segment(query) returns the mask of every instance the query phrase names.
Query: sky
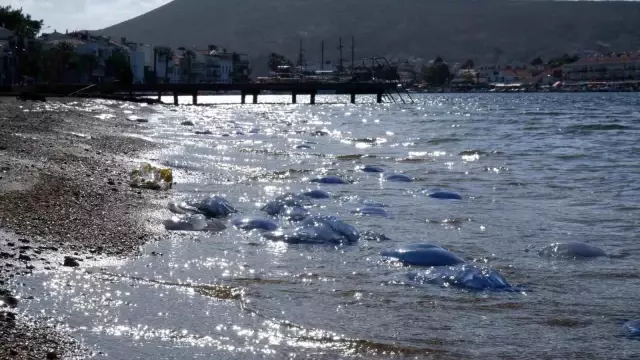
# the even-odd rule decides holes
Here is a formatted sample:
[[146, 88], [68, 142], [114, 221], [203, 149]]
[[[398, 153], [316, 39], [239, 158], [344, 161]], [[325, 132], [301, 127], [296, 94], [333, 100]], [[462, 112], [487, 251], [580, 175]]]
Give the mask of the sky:
[[46, 27], [51, 26], [42, 32], [51, 32], [55, 30], [62, 32], [76, 30], [95, 30], [107, 27], [137, 16], [154, 9], [171, 1], [172, 0], [0, 0], [0, 5], [9, 5], [15, 8], [21, 8], [35, 19], [44, 21]]
[[34, 19], [44, 20], [46, 29], [42, 32], [51, 32], [55, 30], [61, 32], [77, 30], [93, 30], [102, 29], [145, 13], [167, 3], [172, 0], [0, 0], [0, 5], [10, 5], [16, 8], [23, 8], [26, 13], [31, 14]]

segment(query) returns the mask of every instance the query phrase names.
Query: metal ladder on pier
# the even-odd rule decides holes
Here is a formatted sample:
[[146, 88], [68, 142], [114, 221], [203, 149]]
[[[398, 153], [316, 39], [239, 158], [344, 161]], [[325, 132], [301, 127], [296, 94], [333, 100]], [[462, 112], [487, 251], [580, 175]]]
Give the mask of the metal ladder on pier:
[[363, 60], [363, 66], [367, 68], [366, 61], [370, 60], [370, 67], [368, 67], [372, 75], [372, 80], [376, 81], [376, 69], [377, 69], [383, 72], [388, 72], [392, 74], [394, 79], [393, 80], [397, 82], [397, 86], [395, 90], [387, 90], [383, 95], [383, 99], [388, 102], [397, 103], [396, 95], [403, 104], [409, 103], [413, 104], [414, 100], [409, 92], [402, 83], [397, 71], [389, 62], [385, 57], [375, 57], [371, 58], [367, 58]]

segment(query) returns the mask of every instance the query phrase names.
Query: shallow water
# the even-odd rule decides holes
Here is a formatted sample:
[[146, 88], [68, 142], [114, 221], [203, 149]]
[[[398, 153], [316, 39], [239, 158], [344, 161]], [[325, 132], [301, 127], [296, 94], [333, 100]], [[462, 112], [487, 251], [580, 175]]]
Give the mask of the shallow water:
[[[640, 222], [640, 161], [640, 98], [634, 94], [457, 94], [423, 96], [416, 105], [374, 104], [372, 98], [359, 98], [359, 105], [346, 105], [348, 98], [327, 96], [318, 98], [319, 105], [285, 105], [289, 97], [263, 96], [259, 105], [219, 104], [239, 101], [239, 97], [215, 97], [199, 99], [217, 106], [152, 107], [101, 101], [76, 105], [95, 110], [97, 115], [147, 118], [135, 135], [163, 144], [163, 150], [147, 155], [156, 163], [174, 168], [174, 199], [215, 193], [226, 196], [242, 214], [263, 216], [258, 207], [283, 192], [321, 188], [333, 194], [331, 199], [314, 201], [311, 214], [334, 215], [364, 231], [384, 233], [390, 241], [363, 240], [350, 246], [291, 245], [264, 240], [257, 232], [246, 233], [231, 227], [218, 234], [173, 233], [165, 240], [145, 246], [142, 257], [122, 263], [76, 271], [41, 273], [16, 280], [24, 297], [35, 296], [25, 307], [27, 314], [51, 317], [70, 326], [74, 335], [109, 359], [230, 358], [404, 358], [629, 358], [640, 353], [640, 343], [616, 336], [624, 319], [640, 318], [637, 305], [640, 292], [638, 229]], [[488, 264], [523, 291], [514, 293], [472, 292], [429, 285], [411, 286], [405, 274], [412, 269], [381, 261], [379, 251], [416, 242], [430, 242], [446, 247], [468, 260]], [[554, 242], [586, 241], [618, 257], [582, 261], [541, 259], [536, 251]], [[358, 216], [354, 211], [366, 200], [385, 204], [388, 216]], [[329, 174], [354, 182], [347, 185], [311, 184], [309, 179]], [[425, 190], [455, 191], [464, 197], [461, 201], [431, 199]], [[411, 175], [413, 183], [383, 181], [391, 172]], [[364, 173], [357, 169], [368, 164], [381, 166], [387, 173]], [[164, 209], [158, 224], [170, 213]], [[189, 119], [195, 126], [179, 125]]]

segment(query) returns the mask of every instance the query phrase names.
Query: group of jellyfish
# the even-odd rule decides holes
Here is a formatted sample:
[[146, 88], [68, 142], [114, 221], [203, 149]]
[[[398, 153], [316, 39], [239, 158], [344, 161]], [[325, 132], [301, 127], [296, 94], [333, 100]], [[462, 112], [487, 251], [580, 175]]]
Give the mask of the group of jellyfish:
[[[358, 242], [362, 236], [357, 229], [334, 216], [311, 215], [307, 208], [318, 200], [329, 199], [333, 196], [320, 188], [299, 193], [285, 193], [266, 203], [261, 209], [267, 216], [261, 217], [251, 217], [235, 216], [238, 212], [226, 198], [215, 195], [196, 200], [177, 202], [169, 202], [168, 209], [176, 215], [164, 222], [165, 229], [172, 231], [205, 231], [220, 232], [228, 227], [223, 220], [232, 217], [231, 225], [243, 231], [257, 231], [267, 240], [285, 242], [291, 244], [316, 244], [349, 245]], [[407, 281], [414, 284], [432, 284], [447, 287], [460, 288], [469, 291], [523, 291], [519, 287], [513, 286], [497, 271], [487, 266], [471, 262], [441, 246], [429, 243], [415, 243], [385, 250], [380, 253], [382, 260], [400, 263], [411, 268], [406, 274]], [[567, 259], [590, 258], [609, 256], [605, 251], [595, 246], [582, 242], [553, 243], [537, 252], [540, 256]], [[360, 215], [371, 216], [388, 216], [385, 205], [373, 202], [365, 202], [364, 206], [354, 211]], [[456, 193], [447, 191], [433, 191], [427, 193], [430, 198], [442, 201], [464, 201], [463, 197]], [[632, 337], [640, 337], [640, 320], [634, 320], [624, 323], [620, 331], [623, 336]], [[337, 176], [331, 175], [310, 179], [311, 183], [331, 185], [347, 185], [351, 183]], [[391, 182], [413, 182], [412, 178], [404, 174], [392, 174], [383, 178]], [[368, 173], [382, 173], [386, 170], [378, 166], [367, 165], [359, 170]], [[285, 219], [290, 226], [285, 228], [278, 225], [277, 219]]]

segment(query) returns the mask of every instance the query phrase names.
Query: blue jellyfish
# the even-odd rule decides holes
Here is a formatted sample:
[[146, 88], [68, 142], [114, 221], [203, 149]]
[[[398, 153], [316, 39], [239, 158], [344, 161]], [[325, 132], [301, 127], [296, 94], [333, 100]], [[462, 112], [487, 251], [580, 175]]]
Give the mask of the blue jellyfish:
[[513, 288], [498, 272], [490, 268], [469, 264], [460, 264], [462, 265], [434, 267], [424, 270], [408, 272], [407, 276], [412, 281], [421, 284], [432, 284], [447, 287], [451, 286], [473, 291], [482, 291], [486, 290], [503, 291], [516, 291], [517, 289]]
[[438, 199], [453, 200], [462, 200], [462, 197], [458, 194], [452, 192], [442, 191], [438, 191], [436, 192], [430, 193], [428, 196], [432, 198]]
[[272, 231], [277, 229], [279, 226], [270, 220], [259, 218], [255, 218], [245, 218], [233, 220], [232, 223], [235, 227], [244, 230], [249, 231], [253, 230]]
[[330, 175], [331, 176], [326, 176], [310, 180], [310, 182], [314, 183], [331, 184], [347, 184], [349, 183], [345, 181], [339, 177], [338, 176]]
[[311, 190], [303, 193], [304, 196], [315, 199], [327, 199], [331, 197], [331, 196], [328, 192], [321, 190], [317, 189], [315, 190]]
[[541, 257], [550, 257], [567, 259], [588, 258], [602, 257], [607, 256], [606, 252], [600, 248], [583, 242], [569, 242], [567, 243], [557, 243], [549, 245], [538, 252]]
[[387, 176], [386, 179], [387, 181], [396, 182], [413, 182], [413, 179], [406, 175], [402, 174], [395, 174], [393, 175]]
[[404, 246], [397, 249], [384, 251], [380, 254], [385, 257], [394, 259], [406, 265], [425, 266], [449, 266], [453, 265], [464, 264], [465, 260], [439, 246], [425, 243]]

